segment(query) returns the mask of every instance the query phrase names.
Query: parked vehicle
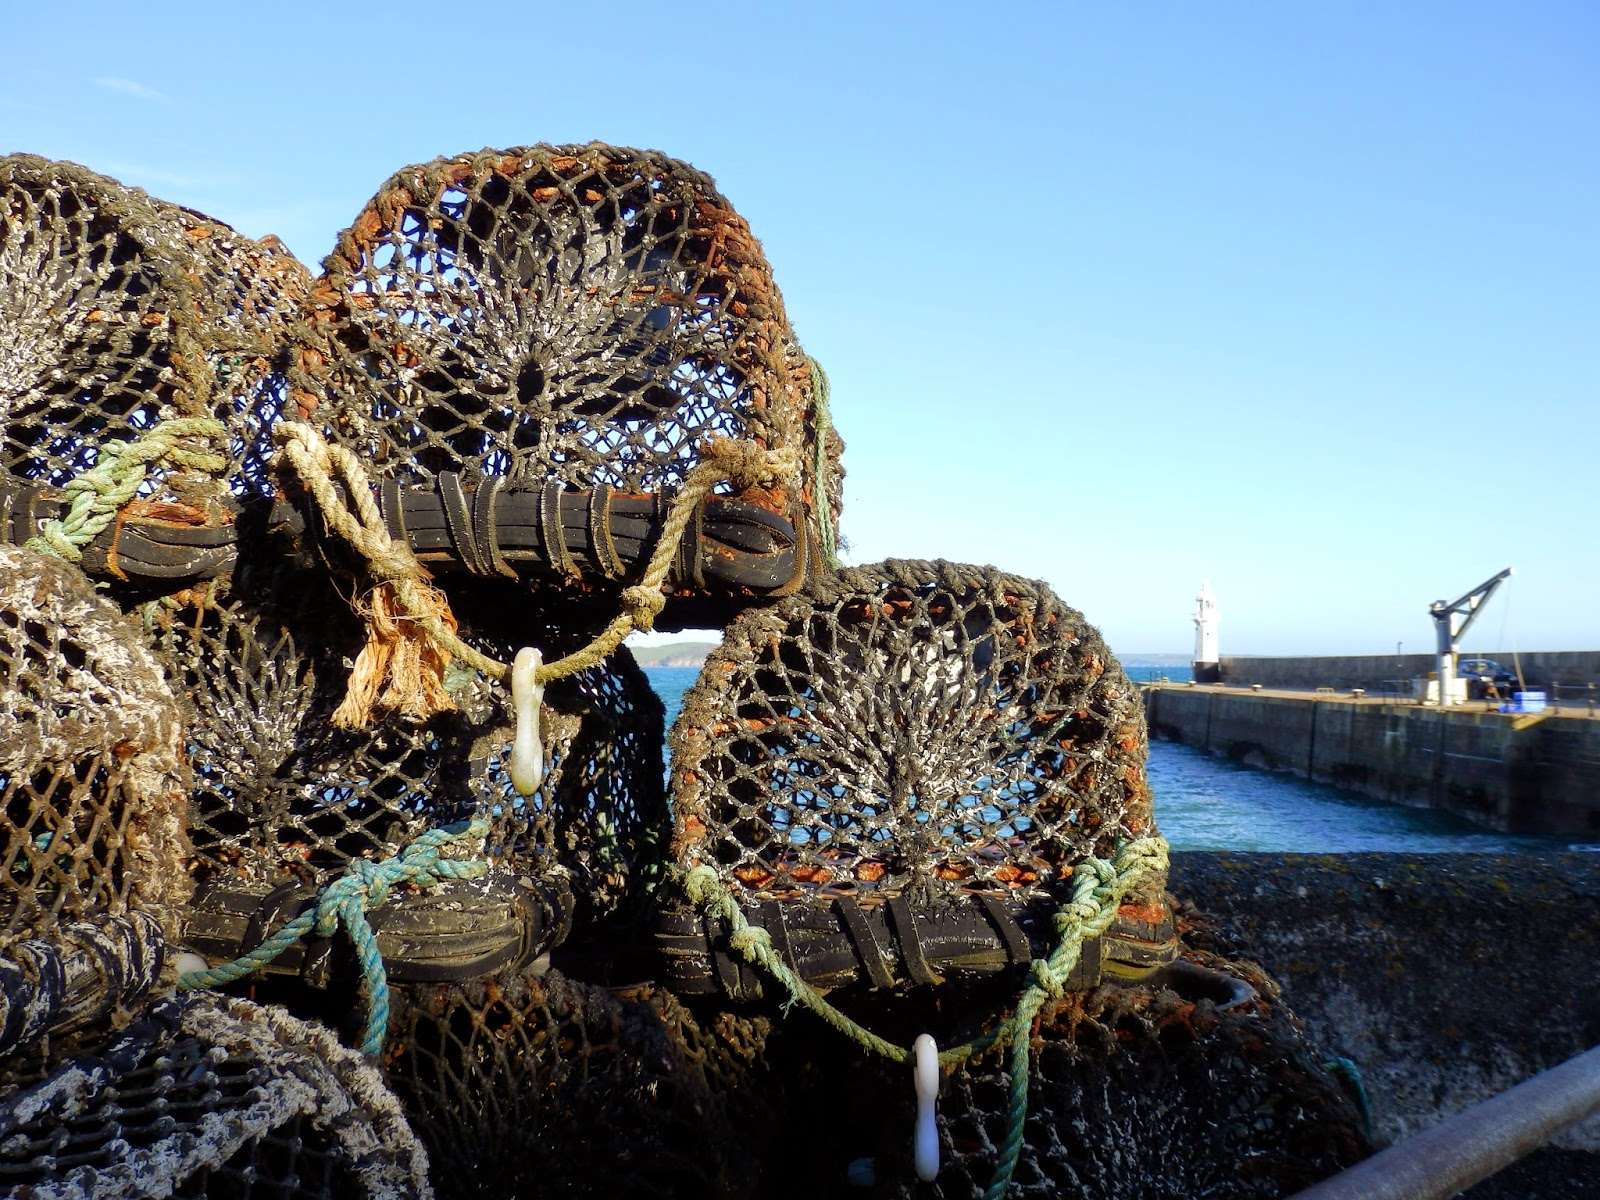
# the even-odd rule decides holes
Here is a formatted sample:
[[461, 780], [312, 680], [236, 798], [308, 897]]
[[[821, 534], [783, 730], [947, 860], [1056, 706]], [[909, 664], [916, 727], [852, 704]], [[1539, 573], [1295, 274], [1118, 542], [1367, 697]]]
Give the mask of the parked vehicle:
[[1494, 660], [1483, 658], [1464, 658], [1458, 661], [1457, 676], [1466, 680], [1469, 698], [1478, 699], [1486, 697], [1491, 683], [1501, 698], [1508, 699], [1518, 686], [1517, 676]]

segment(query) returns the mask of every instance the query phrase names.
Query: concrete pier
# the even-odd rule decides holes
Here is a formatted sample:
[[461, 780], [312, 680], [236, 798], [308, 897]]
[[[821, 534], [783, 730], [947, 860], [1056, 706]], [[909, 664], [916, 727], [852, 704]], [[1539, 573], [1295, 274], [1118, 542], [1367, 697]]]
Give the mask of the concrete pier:
[[[1600, 854], [1502, 855], [1294, 855], [1174, 852], [1168, 890], [1184, 904], [1179, 916], [1190, 945], [1265, 966], [1318, 1051], [1354, 1060], [1364, 1082], [1379, 1145], [1394, 1144], [1600, 1043], [1600, 995], [1594, 984], [1600, 933]], [[1552, 1147], [1468, 1192], [1472, 1200], [1519, 1200], [1539, 1196], [1600, 1198], [1600, 1116], [1556, 1138]]]
[[[1401, 655], [1267, 657], [1263, 656], [1222, 656], [1219, 665], [1220, 681], [1238, 686], [1261, 685], [1274, 688], [1311, 689], [1327, 686], [1342, 690], [1360, 687], [1371, 693], [1406, 691], [1414, 680], [1436, 670], [1437, 658], [1433, 653]], [[1600, 695], [1600, 651], [1527, 652], [1513, 655], [1498, 650], [1483, 655], [1520, 674], [1527, 687], [1569, 700]]]
[[1494, 712], [1484, 702], [1445, 709], [1392, 698], [1225, 686], [1153, 684], [1144, 689], [1151, 736], [1196, 747], [1244, 763], [1288, 772], [1387, 802], [1451, 812], [1497, 830], [1515, 833], [1555, 833], [1590, 838], [1600, 835], [1600, 717], [1579, 709], [1520, 714]]

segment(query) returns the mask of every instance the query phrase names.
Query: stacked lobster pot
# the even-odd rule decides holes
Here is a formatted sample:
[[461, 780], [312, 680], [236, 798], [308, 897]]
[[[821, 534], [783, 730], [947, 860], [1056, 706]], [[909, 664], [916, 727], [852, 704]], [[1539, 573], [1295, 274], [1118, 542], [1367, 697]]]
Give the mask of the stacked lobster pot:
[[0, 786], [6, 871], [0, 879], [0, 1182], [10, 1194], [89, 1197], [250, 1195], [263, 1176], [291, 1197], [428, 1195], [426, 1155], [378, 1072], [324, 1031], [286, 1013], [202, 993], [172, 999], [190, 930], [210, 815], [199, 815], [208, 771], [195, 714], [216, 704], [216, 689], [193, 690], [162, 645], [177, 616], [195, 645], [228, 608], [249, 498], [259, 493], [266, 431], [283, 397], [274, 359], [304, 271], [275, 244], [251, 242], [201, 215], [162, 204], [83, 168], [17, 154], [0, 163], [0, 534], [0, 632]]
[[[787, 1167], [782, 1195], [812, 1195], [851, 1182], [855, 1195], [904, 1195], [919, 1182], [943, 1196], [1109, 1194], [1135, 1180], [1144, 1194], [1186, 1198], [1201, 1179], [1233, 1196], [1273, 1196], [1326, 1175], [1361, 1152], [1361, 1133], [1351, 1103], [1311, 1054], [1258, 971], [1184, 954], [1164, 887], [1166, 859], [1151, 810], [1142, 701], [1092, 626], [1042, 584], [982, 566], [892, 561], [833, 573], [733, 621], [689, 693], [670, 739], [675, 856], [657, 933], [666, 979], [702, 1028], [722, 1027], [801, 1004], [822, 1018], [765, 1025], [759, 1058], [722, 1053], [747, 1104], [739, 1135], [764, 1160], [799, 1140], [810, 1152]], [[839, 1054], [819, 1059], [817, 1038], [838, 1039]]]
[[82, 574], [55, 558], [18, 547], [0, 547], [0, 764], [5, 869], [0, 878], [0, 1051], [9, 1067], [3, 1089], [34, 1077], [74, 1051], [104, 1039], [170, 977], [169, 949], [181, 932], [180, 911], [193, 886], [183, 868], [186, 846], [184, 819], [189, 782], [178, 706], [152, 657], [112, 603], [98, 597]]
[[[1029, 964], [1056, 940], [1050, 917], [1068, 894], [1076, 867], [1153, 834], [1141, 701], [1092, 627], [1044, 586], [990, 569], [942, 562], [895, 562], [833, 573], [803, 594], [740, 617], [708, 661], [673, 733], [674, 853], [696, 890], [740, 911], [736, 922], [760, 927], [800, 981], [823, 990], [854, 984], [887, 989], [973, 979]], [[1132, 880], [1109, 929], [1088, 943], [1073, 969], [1072, 986], [1092, 988], [1104, 974], [1136, 979], [1174, 960], [1178, 944], [1158, 869]], [[727, 921], [705, 904], [669, 909], [660, 938], [674, 986], [687, 993], [721, 991], [737, 999], [761, 996], [774, 982], [729, 945]]]
[[283, 1012], [203, 993], [171, 999], [191, 892], [185, 824], [191, 779], [185, 763], [181, 709], [136, 626], [60, 558], [19, 547], [0, 547], [0, 686], [8, 702], [0, 726], [0, 790], [4, 799], [5, 870], [0, 888], [0, 1188], [39, 1197], [248, 1196], [259, 1177], [276, 1178], [285, 1197], [429, 1195], [426, 1155], [378, 1071], [326, 1031]]
[[295, 398], [337, 443], [360, 454], [382, 482], [383, 519], [443, 581], [454, 604], [474, 594], [473, 584], [518, 584], [568, 625], [597, 628], [628, 607], [625, 590], [645, 578], [652, 552], [666, 550], [662, 627], [720, 623], [752, 601], [793, 590], [818, 570], [830, 550], [842, 483], [840, 444], [820, 403], [814, 367], [797, 345], [758, 242], [708, 178], [687, 165], [652, 153], [595, 145], [480, 152], [404, 169], [390, 179], [339, 239], [313, 295], [316, 324], [328, 344], [328, 363], [306, 375]]
[[[655, 153], [595, 145], [486, 151], [407, 168], [390, 178], [340, 239], [313, 290], [311, 331], [320, 353], [292, 378], [296, 423], [284, 478], [326, 560], [368, 582], [372, 648], [389, 609], [446, 627], [417, 656], [446, 651], [479, 674], [445, 699], [488, 705], [475, 729], [489, 769], [471, 774], [494, 853], [531, 875], [554, 870], [571, 883], [570, 933], [543, 955], [435, 986], [397, 984], [387, 1065], [446, 1181], [464, 1177], [501, 1194], [598, 1187], [608, 1178], [628, 1194], [741, 1194], [753, 1176], [734, 1152], [703, 1069], [647, 1001], [650, 990], [618, 997], [599, 985], [632, 983], [654, 974], [648, 923], [672, 831], [662, 774], [661, 707], [620, 639], [632, 630], [721, 623], [745, 607], [801, 588], [830, 558], [842, 476], [815, 369], [797, 346], [758, 243], [706, 175]], [[344, 716], [433, 707], [427, 678], [411, 681], [398, 668], [360, 697], [353, 686]], [[389, 569], [383, 551], [403, 544], [428, 578], [428, 596]], [[629, 1147], [627, 1155], [572, 1153], [577, 1140]], [[373, 508], [348, 521], [339, 504], [365, 492]], [[391, 665], [407, 651], [397, 646], [375, 652]]]
[[[661, 154], [595, 145], [486, 150], [401, 169], [364, 206], [314, 279], [281, 249], [64, 164], [1, 159], [0, 542], [105, 627], [92, 643], [125, 646], [152, 729], [4, 767], [13, 879], [26, 880], [8, 929], [37, 938], [38, 919], [139, 931], [126, 980], [100, 979], [93, 1013], [67, 998], [0, 1031], [95, 1029], [101, 1064], [40, 1062], [0, 1121], [19, 1179], [53, 1186], [74, 1162], [108, 1196], [168, 1141], [158, 1110], [193, 1113], [157, 1187], [217, 1196], [289, 1161], [300, 1194], [637, 1195], [993, 1194], [1052, 1195], [1128, 1182], [1164, 1197], [1251, 1159], [1258, 1193], [1323, 1174], [1358, 1148], [1352, 1109], [1310, 1061], [1263, 977], [1184, 949], [1175, 926], [1148, 785], [1140, 699], [1094, 629], [1044, 585], [982, 566], [898, 561], [844, 570], [835, 557], [843, 474], [822, 371], [800, 349], [758, 242], [708, 177]], [[726, 627], [666, 744], [661, 705], [622, 641], [631, 631]], [[20, 662], [85, 659], [51, 634], [66, 618], [16, 617], [6, 693], [26, 691]], [[128, 786], [154, 791], [116, 824], [72, 813]], [[88, 901], [59, 898], [81, 863], [124, 850]], [[87, 1107], [123, 1132], [108, 1148], [75, 1142], [66, 1122]], [[128, 1080], [151, 1081], [160, 1105], [130, 1104]], [[200, 1127], [219, 1095], [230, 1119]]]

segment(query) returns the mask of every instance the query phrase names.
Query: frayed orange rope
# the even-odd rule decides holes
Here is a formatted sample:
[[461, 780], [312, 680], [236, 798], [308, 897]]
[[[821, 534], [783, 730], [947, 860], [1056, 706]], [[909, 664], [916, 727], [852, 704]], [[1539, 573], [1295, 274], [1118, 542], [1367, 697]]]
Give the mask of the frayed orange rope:
[[[356, 660], [345, 698], [331, 719], [341, 729], [365, 728], [375, 711], [395, 711], [416, 722], [457, 707], [443, 686], [444, 671], [454, 657], [497, 682], [507, 680], [510, 667], [468, 645], [456, 635], [457, 623], [444, 594], [427, 582], [430, 577], [405, 543], [391, 539], [360, 459], [349, 449], [328, 443], [317, 429], [303, 422], [285, 421], [274, 427], [274, 439], [301, 484], [311, 492], [328, 527], [361, 552], [377, 584], [355, 607], [368, 626], [368, 640]], [[702, 447], [705, 460], [692, 469], [673, 503], [641, 581], [621, 592], [622, 611], [587, 647], [540, 667], [535, 676], [540, 684], [601, 663], [632, 630], [649, 630], [666, 602], [662, 591], [691, 515], [720, 480], [732, 480], [745, 487], [798, 475], [800, 461], [793, 450], [770, 451], [751, 443], [716, 438]], [[336, 475], [346, 485], [349, 503], [333, 486]]]
[[[367, 640], [354, 663], [344, 699], [330, 719], [340, 729], [365, 729], [375, 712], [396, 712], [406, 719], [421, 723], [436, 713], [454, 711], [457, 707], [443, 685], [443, 677], [451, 657], [421, 623], [409, 615], [399, 596], [400, 584], [387, 581], [378, 585], [355, 606], [367, 626]], [[428, 584], [413, 585], [409, 590], [421, 594], [440, 623], [453, 633], [458, 625], [442, 594]]]

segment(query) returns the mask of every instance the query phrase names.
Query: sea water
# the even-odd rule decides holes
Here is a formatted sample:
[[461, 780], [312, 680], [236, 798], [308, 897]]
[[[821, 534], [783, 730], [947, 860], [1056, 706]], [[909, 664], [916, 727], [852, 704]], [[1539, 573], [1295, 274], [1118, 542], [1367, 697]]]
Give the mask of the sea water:
[[[1150, 745], [1149, 772], [1157, 823], [1174, 850], [1233, 850], [1295, 853], [1388, 852], [1552, 852], [1576, 847], [1568, 837], [1516, 836], [1488, 831], [1450, 814], [1385, 804], [1288, 775], [1237, 765], [1181, 745], [1155, 741]], [[646, 675], [665, 705], [668, 727], [676, 717], [684, 694], [698, 676], [698, 668], [646, 668]]]

